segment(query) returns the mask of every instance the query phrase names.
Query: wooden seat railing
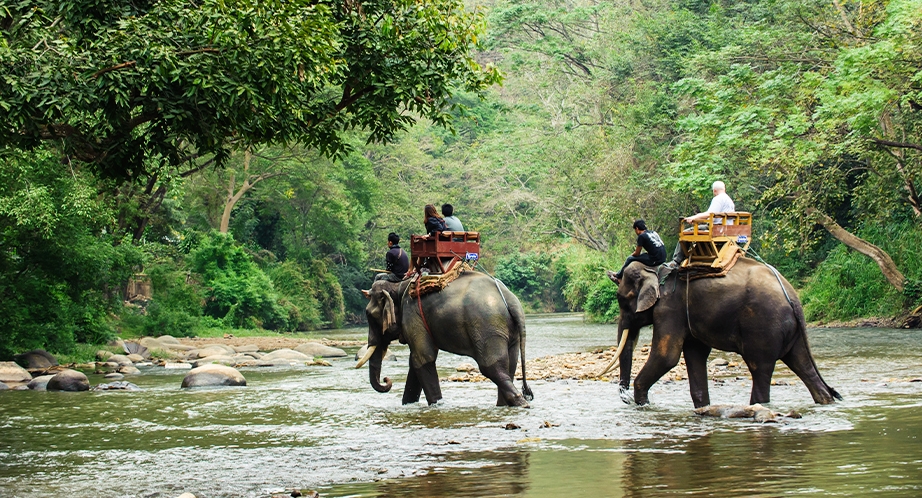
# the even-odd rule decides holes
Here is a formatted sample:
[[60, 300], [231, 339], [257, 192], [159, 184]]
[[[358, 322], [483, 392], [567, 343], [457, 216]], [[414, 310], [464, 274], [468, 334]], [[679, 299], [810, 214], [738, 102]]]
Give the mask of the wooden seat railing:
[[480, 232], [456, 232], [447, 231], [438, 232], [434, 235], [411, 235], [410, 254], [411, 270], [426, 268], [432, 273], [446, 273], [455, 263], [468, 259], [478, 259], [480, 252]]
[[700, 266], [723, 267], [738, 250], [748, 249], [751, 241], [752, 215], [748, 212], [728, 212], [724, 213], [710, 213], [706, 220], [696, 220], [691, 223], [680, 221], [679, 242], [687, 257], [682, 266]]

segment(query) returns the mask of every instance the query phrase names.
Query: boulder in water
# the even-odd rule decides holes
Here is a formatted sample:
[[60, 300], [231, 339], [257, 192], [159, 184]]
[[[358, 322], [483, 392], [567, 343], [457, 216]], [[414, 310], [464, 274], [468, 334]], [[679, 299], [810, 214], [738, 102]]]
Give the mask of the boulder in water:
[[53, 367], [59, 364], [55, 357], [43, 349], [36, 349], [23, 353], [14, 355], [15, 361], [27, 369], [43, 369]]
[[313, 360], [313, 357], [291, 349], [283, 348], [271, 352], [264, 355], [260, 360], [271, 361], [282, 360], [304, 362]]
[[327, 346], [319, 343], [309, 342], [300, 345], [294, 349], [295, 351], [300, 352], [312, 358], [315, 357], [322, 357], [326, 358], [335, 357], [345, 357], [349, 355], [343, 350], [338, 348]]
[[47, 385], [54, 375], [45, 375], [36, 377], [29, 382], [28, 387], [31, 390], [39, 391], [43, 391], [47, 390]]
[[105, 360], [109, 363], [116, 363], [119, 365], [131, 365], [134, 363], [126, 355], [116, 354]]
[[73, 370], [67, 369], [53, 376], [49, 381], [46, 387], [48, 391], [86, 391], [90, 389], [88, 378], [81, 372]]
[[125, 381], [115, 381], [115, 382], [99, 384], [91, 389], [95, 391], [110, 390], [137, 391], [141, 390], [138, 386], [132, 383]]
[[0, 382], [9, 383], [26, 383], [32, 380], [32, 376], [30, 373], [15, 362], [11, 361], [0, 362]]
[[240, 372], [231, 367], [212, 363], [192, 369], [185, 377], [182, 382], [182, 388], [186, 388], [212, 386], [246, 386], [246, 380]]

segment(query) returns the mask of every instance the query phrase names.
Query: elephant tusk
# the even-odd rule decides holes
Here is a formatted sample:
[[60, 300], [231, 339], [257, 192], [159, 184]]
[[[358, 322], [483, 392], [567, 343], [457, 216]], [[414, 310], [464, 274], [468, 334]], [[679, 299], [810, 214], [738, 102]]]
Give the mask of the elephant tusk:
[[370, 359], [374, 352], [377, 346], [370, 346], [363, 357], [357, 363], [354, 368], [357, 369], [361, 368]]
[[600, 377], [607, 373], [612, 369], [619, 363], [620, 357], [626, 343], [629, 331], [630, 330], [626, 329], [622, 331], [622, 337], [620, 343], [612, 361], [603, 371], [596, 375], [596, 377]]

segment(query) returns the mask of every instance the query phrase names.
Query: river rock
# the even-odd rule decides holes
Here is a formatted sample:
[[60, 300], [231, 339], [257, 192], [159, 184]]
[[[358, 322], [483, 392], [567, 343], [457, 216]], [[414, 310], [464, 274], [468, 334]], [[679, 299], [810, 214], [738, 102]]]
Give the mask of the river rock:
[[2, 382], [0, 382], [0, 391], [10, 390], [10, 386]]
[[210, 364], [192, 369], [185, 377], [182, 382], [182, 388], [186, 388], [210, 386], [246, 386], [246, 380], [240, 372], [233, 368], [228, 366], [216, 364]]
[[32, 380], [32, 377], [30, 373], [15, 362], [11, 361], [0, 362], [0, 382], [9, 383], [26, 383]]
[[89, 381], [84, 373], [77, 371], [68, 369], [53, 376], [49, 381], [46, 387], [48, 391], [85, 391], [89, 390]]
[[106, 361], [114, 355], [115, 354], [110, 351], [106, 350], [98, 350], [96, 353], [96, 357], [98, 361], [104, 362]]
[[121, 365], [117, 371], [119, 373], [126, 375], [136, 375], [141, 373], [139, 369], [132, 365]]
[[254, 353], [259, 351], [259, 347], [254, 344], [247, 344], [249, 345], [235, 346], [231, 347], [238, 353]]
[[178, 339], [170, 335], [162, 335], [156, 338], [156, 340], [162, 344], [180, 344], [180, 343]]
[[306, 361], [310, 361], [314, 358], [303, 353], [286, 348], [282, 348], [263, 355], [261, 360], [266, 361], [286, 360], [293, 361], [298, 361], [302, 362]]
[[116, 380], [124, 378], [123, 374], [117, 372], [113, 372], [113, 373], [106, 374], [104, 377], [105, 379]]
[[708, 365], [709, 368], [725, 367], [729, 365], [729, 361], [723, 358], [715, 358], [715, 359], [711, 361]]
[[467, 373], [473, 372], [477, 369], [476, 368], [473, 364], [467, 363], [462, 363], [456, 367], [456, 371], [461, 372], [469, 372]]
[[43, 391], [47, 390], [47, 385], [54, 375], [45, 375], [36, 377], [29, 382], [28, 387], [31, 390], [39, 391]]
[[225, 354], [220, 355], [213, 355], [198, 359], [192, 362], [192, 367], [197, 367], [209, 364], [235, 365], [240, 361], [245, 361], [253, 359], [249, 357], [239, 360], [236, 357]]
[[315, 357], [322, 357], [326, 358], [335, 357], [344, 357], [348, 356], [344, 350], [337, 348], [324, 345], [320, 343], [309, 342], [300, 345], [294, 349], [296, 351], [302, 353], [312, 358]]
[[134, 353], [127, 355], [128, 359], [132, 361], [134, 363], [140, 363], [145, 361], [145, 359], [142, 355]]
[[141, 390], [138, 386], [132, 383], [125, 381], [115, 381], [115, 382], [99, 384], [91, 389], [95, 391], [112, 390], [137, 391]]
[[163, 366], [166, 369], [178, 369], [176, 370], [193, 369], [192, 365], [188, 363], [172, 362], [165, 362]]
[[119, 365], [131, 365], [134, 363], [126, 355], [116, 354], [106, 360], [109, 363], [116, 363]]
[[43, 349], [36, 349], [24, 353], [13, 355], [16, 362], [28, 369], [43, 369], [53, 367], [59, 364], [55, 357]]
[[207, 345], [199, 348], [197, 355], [198, 358], [205, 358], [209, 356], [232, 355], [236, 353], [234, 349], [227, 346], [221, 345]]
[[185, 492], [178, 496], [177, 498], [195, 498], [197, 497], [193, 494], [188, 492]]
[[149, 350], [156, 349], [164, 349], [164, 343], [157, 339], [149, 336], [145, 336], [138, 339], [138, 343], [145, 347]]

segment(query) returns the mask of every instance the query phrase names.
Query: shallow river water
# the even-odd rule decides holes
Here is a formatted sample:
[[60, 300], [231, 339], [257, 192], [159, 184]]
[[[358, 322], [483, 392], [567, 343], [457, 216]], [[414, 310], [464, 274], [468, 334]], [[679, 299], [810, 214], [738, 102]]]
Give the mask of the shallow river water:
[[[804, 418], [763, 425], [744, 419], [701, 418], [693, 413], [687, 382], [661, 382], [652, 387], [649, 407], [623, 404], [615, 384], [597, 381], [535, 381], [530, 384], [536, 395], [530, 410], [494, 407], [496, 392], [493, 383], [442, 383], [444, 400], [438, 406], [400, 405], [408, 350], [397, 348], [398, 361], [384, 363], [384, 374], [395, 380], [392, 392], [379, 395], [368, 386], [367, 369], [353, 370], [354, 359], [334, 359], [332, 367], [268, 368], [241, 369], [249, 384], [241, 388], [180, 390], [183, 373], [152, 369], [128, 379], [144, 391], [63, 393], [18, 391], [0, 393], [0, 497], [175, 497], [186, 491], [200, 497], [262, 497], [292, 489], [314, 488], [324, 497], [420, 496], [635, 497], [682, 495], [703, 496], [861, 495], [922, 496], [922, 382], [908, 382], [922, 377], [922, 332], [915, 330], [861, 329], [811, 329], [808, 334], [822, 376], [846, 398], [831, 406], [814, 406], [806, 388], [780, 363], [773, 379], [789, 385], [773, 385], [771, 408], [783, 412], [798, 410]], [[584, 324], [579, 314], [528, 316], [527, 357], [550, 355], [613, 346], [615, 326]], [[710, 384], [711, 399], [714, 404], [747, 404], [751, 385], [745, 378]], [[438, 363], [443, 374], [469, 359], [442, 353]], [[331, 331], [326, 337], [363, 339], [365, 330]], [[102, 377], [90, 375], [91, 385], [103, 382]], [[640, 341], [650, 342], [648, 329]]]

